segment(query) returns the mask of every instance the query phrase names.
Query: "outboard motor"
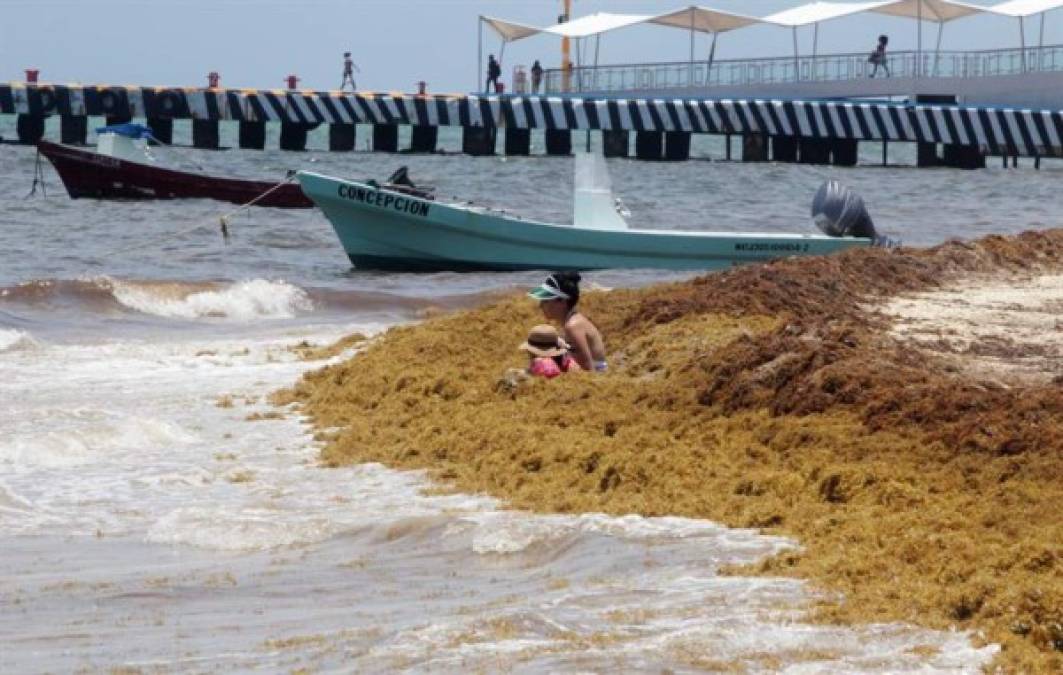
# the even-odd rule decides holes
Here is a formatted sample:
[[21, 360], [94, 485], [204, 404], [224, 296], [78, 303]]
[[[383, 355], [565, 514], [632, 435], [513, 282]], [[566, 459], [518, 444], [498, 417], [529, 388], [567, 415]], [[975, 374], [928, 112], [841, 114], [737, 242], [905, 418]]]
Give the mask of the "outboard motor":
[[416, 187], [415, 185], [409, 177], [407, 166], [400, 166], [387, 180], [387, 184], [392, 185], [401, 185], [411, 187]]
[[811, 214], [816, 225], [824, 234], [834, 237], [856, 237], [873, 239], [877, 244], [878, 239], [873, 222], [868, 213], [862, 198], [849, 188], [832, 179], [824, 182], [818, 190], [813, 200]]
[[429, 186], [417, 186], [409, 177], [408, 167], [404, 166], [400, 166], [386, 181], [385, 186], [389, 189], [425, 199], [434, 200], [434, 188]]

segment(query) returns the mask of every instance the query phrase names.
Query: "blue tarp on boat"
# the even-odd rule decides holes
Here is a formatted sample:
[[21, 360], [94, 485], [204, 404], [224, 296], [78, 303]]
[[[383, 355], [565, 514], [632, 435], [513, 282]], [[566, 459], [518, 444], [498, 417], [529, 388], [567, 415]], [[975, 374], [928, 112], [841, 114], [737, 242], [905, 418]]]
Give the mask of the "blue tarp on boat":
[[96, 128], [96, 134], [108, 133], [112, 133], [130, 138], [135, 140], [140, 139], [154, 139], [152, 130], [148, 127], [140, 124], [132, 123], [123, 123]]

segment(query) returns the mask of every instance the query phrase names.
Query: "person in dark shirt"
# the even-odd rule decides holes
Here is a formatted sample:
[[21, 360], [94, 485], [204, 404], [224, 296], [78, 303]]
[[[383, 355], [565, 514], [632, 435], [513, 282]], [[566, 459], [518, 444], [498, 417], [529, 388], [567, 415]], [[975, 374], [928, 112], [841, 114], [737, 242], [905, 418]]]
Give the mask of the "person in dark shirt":
[[488, 63], [487, 72], [486, 93], [492, 93], [497, 91], [498, 83], [498, 79], [502, 73], [501, 67], [499, 63], [495, 58], [493, 54], [490, 54]]
[[535, 60], [530, 70], [531, 76], [532, 93], [539, 94], [539, 89], [542, 81], [543, 71], [539, 61]]
[[870, 74], [872, 78], [876, 75], [880, 66], [885, 70], [886, 77], [890, 77], [890, 73], [886, 56], [886, 47], [888, 43], [888, 36], [884, 35], [880, 35], [878, 39], [878, 43], [868, 58], [868, 62], [873, 64], [874, 68]]
[[341, 84], [340, 90], [343, 91], [345, 86], [350, 83], [352, 91], [356, 90], [356, 84], [352, 74], [358, 69], [352, 61], [350, 52], [344, 52], [344, 61], [343, 78]]

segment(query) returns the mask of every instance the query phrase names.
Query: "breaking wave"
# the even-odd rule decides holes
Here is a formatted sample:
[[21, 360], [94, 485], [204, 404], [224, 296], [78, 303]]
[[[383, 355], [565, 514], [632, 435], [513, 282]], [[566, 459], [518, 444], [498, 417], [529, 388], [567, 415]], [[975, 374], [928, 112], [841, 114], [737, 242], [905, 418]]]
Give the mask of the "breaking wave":
[[170, 318], [196, 319], [201, 318], [222, 318], [246, 321], [261, 318], [292, 318], [299, 312], [313, 310], [313, 304], [305, 291], [286, 282], [255, 279], [209, 289], [189, 291], [186, 284], [154, 284], [114, 282], [112, 291], [116, 300], [122, 305], [143, 313]]
[[230, 283], [123, 280], [102, 276], [77, 280], [51, 279], [31, 281], [0, 289], [0, 301], [13, 302], [54, 311], [65, 309], [105, 313], [130, 311], [167, 318], [188, 319], [216, 318], [243, 321], [259, 319], [285, 319], [313, 309], [315, 305], [306, 291], [287, 282], [253, 279]]
[[36, 340], [29, 334], [23, 331], [15, 329], [4, 329], [0, 328], [0, 352], [11, 351], [32, 348], [38, 345]]

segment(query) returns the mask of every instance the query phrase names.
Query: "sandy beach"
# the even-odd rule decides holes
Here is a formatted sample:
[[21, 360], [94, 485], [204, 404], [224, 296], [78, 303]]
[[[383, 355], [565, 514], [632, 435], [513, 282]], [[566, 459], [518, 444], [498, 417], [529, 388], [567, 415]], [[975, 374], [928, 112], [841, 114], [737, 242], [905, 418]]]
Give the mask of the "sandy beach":
[[758, 563], [727, 568], [734, 575], [790, 576], [809, 580], [825, 593], [805, 614], [818, 621], [852, 624], [903, 622], [931, 628], [970, 631], [975, 643], [1001, 645], [994, 665], [1015, 672], [1052, 672], [1063, 667], [1063, 527], [1057, 508], [1063, 501], [1063, 281], [1063, 229], [915, 249], [855, 251], [819, 259], [783, 260], [646, 289], [589, 292], [582, 303], [609, 339], [611, 372], [513, 384], [502, 377], [506, 368], [522, 366], [516, 346], [539, 316], [533, 302], [517, 295], [488, 306], [388, 330], [350, 360], [309, 373], [294, 387], [274, 395], [276, 404], [296, 403], [318, 427], [327, 466], [376, 461], [395, 468], [428, 470], [440, 489], [490, 495], [517, 509], [539, 512], [692, 517], [792, 537], [801, 544]]

